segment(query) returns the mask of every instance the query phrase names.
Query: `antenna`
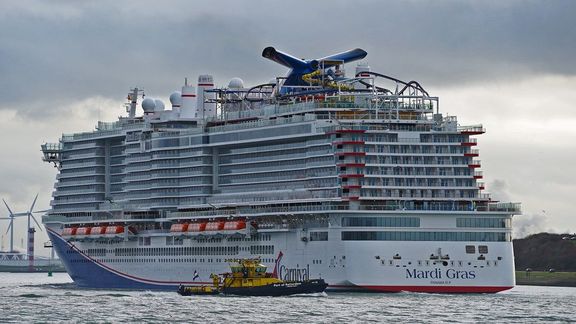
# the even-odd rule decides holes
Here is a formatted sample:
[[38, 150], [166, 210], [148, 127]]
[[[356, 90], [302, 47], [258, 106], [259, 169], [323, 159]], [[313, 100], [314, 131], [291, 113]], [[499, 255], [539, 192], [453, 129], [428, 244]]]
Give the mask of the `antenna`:
[[129, 118], [135, 118], [137, 103], [139, 94], [141, 93], [144, 98], [144, 94], [143, 89], [140, 89], [137, 87], [130, 89], [130, 91], [127, 98], [129, 102], [127, 109], [128, 107]]

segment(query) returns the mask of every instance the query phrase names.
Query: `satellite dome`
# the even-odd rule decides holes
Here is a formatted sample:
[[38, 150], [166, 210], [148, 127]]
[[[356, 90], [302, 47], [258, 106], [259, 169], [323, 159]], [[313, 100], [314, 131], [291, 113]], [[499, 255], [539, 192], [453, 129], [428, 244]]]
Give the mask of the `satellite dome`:
[[156, 103], [154, 99], [151, 98], [147, 98], [143, 100], [141, 105], [145, 113], [153, 113], [155, 109], [156, 105]]
[[244, 88], [244, 83], [242, 79], [237, 77], [233, 78], [232, 78], [229, 83], [228, 88], [231, 88], [240, 89]]
[[172, 106], [179, 106], [182, 104], [181, 93], [182, 92], [176, 91], [171, 94], [169, 99]]
[[165, 106], [161, 99], [156, 99], [154, 100], [155, 102], [155, 109], [153, 110], [158, 111], [163, 111], [165, 108]]

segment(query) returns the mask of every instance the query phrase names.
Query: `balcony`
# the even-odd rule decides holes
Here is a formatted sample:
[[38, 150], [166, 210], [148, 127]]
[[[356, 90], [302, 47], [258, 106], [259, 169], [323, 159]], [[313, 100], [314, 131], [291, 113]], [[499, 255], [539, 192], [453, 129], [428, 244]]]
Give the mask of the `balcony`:
[[469, 168], [479, 168], [481, 165], [481, 161], [479, 160], [475, 160], [471, 161], [468, 165]]
[[477, 144], [477, 139], [473, 138], [469, 138], [459, 144], [462, 146], [476, 146]]
[[479, 155], [479, 150], [475, 149], [473, 149], [468, 152], [464, 153], [464, 156], [469, 157], [478, 157]]

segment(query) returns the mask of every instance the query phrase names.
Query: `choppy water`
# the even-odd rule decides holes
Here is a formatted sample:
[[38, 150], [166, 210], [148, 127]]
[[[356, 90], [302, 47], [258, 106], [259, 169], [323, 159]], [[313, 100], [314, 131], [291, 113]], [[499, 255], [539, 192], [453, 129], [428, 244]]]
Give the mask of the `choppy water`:
[[205, 296], [182, 297], [174, 292], [99, 290], [83, 290], [76, 288], [66, 274], [59, 273], [50, 278], [45, 274], [22, 274], [0, 273], [0, 323], [42, 322], [234, 322], [318, 323], [351, 322], [385, 322], [420, 323], [441, 322], [468, 323], [472, 322], [521, 323], [552, 322], [576, 322], [576, 288], [519, 286], [508, 292], [496, 294], [459, 295], [412, 293], [380, 294], [354, 294], [332, 293], [322, 296], [308, 297], [237, 297]]

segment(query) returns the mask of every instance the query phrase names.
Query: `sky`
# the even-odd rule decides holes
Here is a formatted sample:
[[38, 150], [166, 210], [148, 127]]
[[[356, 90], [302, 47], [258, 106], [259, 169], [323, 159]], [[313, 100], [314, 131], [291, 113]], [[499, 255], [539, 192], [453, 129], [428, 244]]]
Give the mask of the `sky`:
[[[486, 191], [496, 200], [522, 203], [523, 215], [514, 217], [513, 231], [516, 238], [543, 231], [561, 233], [576, 232], [573, 201], [576, 197], [576, 106], [576, 1], [448, 1], [444, 0], [384, 1], [232, 1], [75, 1], [7, 0], [0, 2], [0, 152], [2, 160], [0, 171], [0, 196], [16, 211], [27, 211], [35, 195], [40, 194], [35, 210], [48, 209], [57, 170], [41, 160], [40, 145], [45, 142], [57, 142], [61, 134], [93, 130], [97, 120], [112, 121], [125, 114], [123, 102], [130, 87], [143, 87], [148, 96], [166, 98], [181, 87], [185, 77], [195, 80], [199, 74], [212, 74], [217, 85], [225, 86], [232, 77], [241, 77], [247, 86], [264, 83], [287, 72], [285, 68], [261, 57], [262, 49], [270, 45], [299, 57], [312, 59], [358, 47], [369, 52], [364, 61], [375, 71], [407, 80], [418, 80], [432, 96], [439, 96], [441, 113], [458, 116], [460, 125], [482, 124], [488, 131], [478, 138]], [[26, 219], [17, 219], [16, 245], [23, 246]], [[8, 248], [7, 221], [0, 221], [3, 248]], [[47, 254], [40, 246], [47, 238], [45, 232], [38, 232], [36, 246], [40, 254]], [[7, 217], [8, 211], [0, 205], [0, 217]]]

